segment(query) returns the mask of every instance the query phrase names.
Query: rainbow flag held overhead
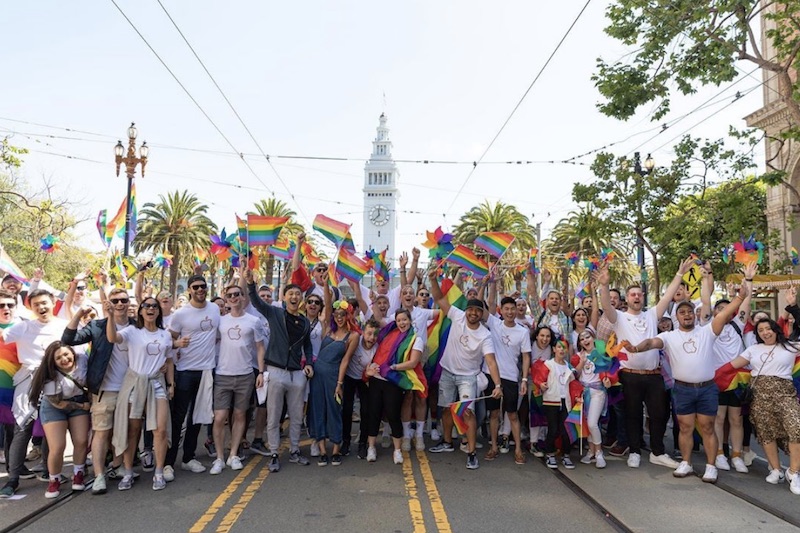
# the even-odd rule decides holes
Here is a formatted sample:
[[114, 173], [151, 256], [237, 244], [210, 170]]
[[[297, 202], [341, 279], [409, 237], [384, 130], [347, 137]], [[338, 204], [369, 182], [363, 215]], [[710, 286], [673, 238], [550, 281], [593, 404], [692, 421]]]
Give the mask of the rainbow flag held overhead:
[[376, 279], [380, 281], [388, 281], [390, 278], [390, 270], [386, 258], [388, 248], [377, 254], [374, 250], [370, 250], [367, 254], [370, 258], [371, 262], [371, 267], [375, 274]]
[[267, 248], [268, 253], [279, 259], [286, 261], [291, 260], [296, 250], [296, 244], [294, 240], [290, 239], [279, 239], [275, 244]]
[[314, 265], [322, 261], [321, 257], [317, 254], [310, 243], [306, 241], [302, 243], [301, 249], [302, 257], [303, 261], [307, 264]]
[[125, 226], [125, 219], [126, 201], [124, 198], [115, 216], [111, 220], [107, 222], [105, 239], [109, 246], [116, 233], [116, 235], [121, 238], [124, 236]]
[[572, 443], [579, 439], [587, 437], [589, 433], [588, 425], [585, 416], [583, 416], [583, 403], [578, 402], [573, 405], [564, 423], [566, 431], [571, 443]]
[[499, 232], [484, 232], [474, 239], [474, 244], [485, 250], [490, 254], [498, 259], [504, 255], [515, 239], [515, 237], [509, 233]]
[[238, 234], [238, 238], [243, 242], [247, 242], [247, 221], [242, 219], [236, 214], [236, 218]]
[[537, 261], [539, 251], [538, 248], [533, 248], [530, 250], [529, 259], [530, 267], [532, 270], [533, 274], [539, 274], [540, 270], [538, 266]]
[[13, 395], [14, 390], [13, 377], [21, 366], [17, 357], [16, 343], [6, 344], [0, 339], [0, 423], [5, 424], [16, 424], [12, 413]]
[[448, 256], [447, 261], [453, 263], [474, 273], [476, 278], [480, 278], [484, 277], [488, 274], [489, 268], [487, 262], [482, 259], [477, 257], [470, 249], [463, 245], [457, 245], [451, 254]]
[[345, 237], [340, 246], [341, 249], [345, 249], [352, 253], [355, 253], [355, 246], [352, 237], [351, 233], [348, 231]]
[[[96, 226], [101, 240], [106, 247], [106, 248], [110, 245], [110, 241], [107, 238], [107, 209], [99, 210], [98, 216], [96, 222]], [[112, 234], [113, 237], [113, 231]]]
[[415, 368], [403, 371], [391, 370], [391, 366], [404, 363], [410, 360], [412, 348], [417, 336], [413, 328], [403, 333], [398, 329], [394, 321], [382, 329], [378, 337], [378, 348], [372, 361], [380, 366], [380, 374], [388, 381], [405, 390], [418, 390], [423, 398], [427, 397], [428, 389], [427, 381], [422, 369], [422, 365], [418, 364]]
[[343, 278], [358, 283], [369, 270], [369, 266], [365, 261], [346, 249], [340, 249], [335, 269], [338, 279]]
[[289, 219], [289, 217], [277, 217], [247, 214], [247, 231], [248, 243], [250, 247], [262, 246], [267, 247], [274, 245], [277, 241], [281, 230]]
[[340, 222], [319, 213], [314, 219], [312, 225], [313, 229], [321, 233], [338, 247], [342, 247], [347, 239], [352, 243], [352, 239], [349, 232], [351, 226], [347, 224]]
[[464, 417], [470, 405], [473, 403], [474, 399], [466, 399], [468, 400], [463, 400], [450, 404], [450, 409], [454, 424], [459, 434], [466, 435], [468, 429], [468, 425]]
[[[428, 358], [424, 366], [424, 370], [428, 383], [432, 386], [438, 383], [441, 373], [440, 361], [448, 340], [451, 324], [451, 320], [439, 309], [427, 329], [427, 342]], [[441, 290], [451, 305], [463, 311], [466, 307], [466, 298], [456, 285], [449, 279], [444, 279], [441, 284]]]
[[128, 242], [132, 243], [137, 233], [138, 221], [138, 212], [136, 204], [136, 194], [135, 181], [131, 181], [130, 205], [129, 209], [130, 211], [130, 222], [128, 232]]

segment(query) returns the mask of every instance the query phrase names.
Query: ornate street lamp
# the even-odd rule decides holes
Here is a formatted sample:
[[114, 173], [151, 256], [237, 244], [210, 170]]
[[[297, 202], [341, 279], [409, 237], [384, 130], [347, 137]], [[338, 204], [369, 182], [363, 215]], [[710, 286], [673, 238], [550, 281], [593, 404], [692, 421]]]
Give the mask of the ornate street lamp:
[[136, 167], [138, 163], [141, 168], [141, 175], [144, 177], [149, 152], [149, 148], [144, 141], [139, 149], [139, 157], [137, 157], [135, 142], [138, 132], [133, 121], [127, 131], [129, 141], [126, 155], [122, 141], [118, 141], [114, 149], [116, 166], [116, 175], [119, 176], [121, 164], [125, 164], [127, 183], [126, 220], [125, 221], [124, 254], [125, 258], [129, 255], [131, 211], [132, 212], [131, 198], [132, 186]]

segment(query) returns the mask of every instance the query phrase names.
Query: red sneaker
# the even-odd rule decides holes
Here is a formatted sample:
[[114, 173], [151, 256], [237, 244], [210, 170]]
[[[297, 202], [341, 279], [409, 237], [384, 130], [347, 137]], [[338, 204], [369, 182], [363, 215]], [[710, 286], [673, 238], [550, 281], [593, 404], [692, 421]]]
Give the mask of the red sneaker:
[[72, 481], [72, 491], [82, 491], [85, 489], [84, 474], [83, 470], [75, 473]]
[[60, 478], [50, 479], [47, 491], [44, 496], [49, 499], [57, 498], [60, 493]]

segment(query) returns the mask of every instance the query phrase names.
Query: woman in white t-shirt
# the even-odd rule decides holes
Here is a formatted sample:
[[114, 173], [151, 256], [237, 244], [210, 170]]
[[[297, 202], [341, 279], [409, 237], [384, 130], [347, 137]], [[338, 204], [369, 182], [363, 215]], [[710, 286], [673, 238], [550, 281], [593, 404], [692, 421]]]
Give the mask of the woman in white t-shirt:
[[800, 345], [787, 340], [777, 323], [769, 319], [761, 319], [755, 325], [755, 335], [757, 343], [747, 349], [730, 363], [735, 370], [749, 364], [751, 368], [753, 396], [750, 417], [755, 427], [758, 439], [764, 449], [769, 464], [770, 472], [765, 481], [776, 484], [784, 481], [785, 477], [781, 469], [778, 450], [779, 446], [790, 454], [790, 467], [786, 472], [792, 493], [800, 496], [800, 407], [792, 376], [793, 369], [800, 350]]
[[586, 411], [587, 424], [590, 434], [588, 439], [589, 451], [580, 461], [585, 464], [590, 464], [593, 460], [598, 468], [605, 468], [606, 464], [602, 447], [602, 438], [599, 423], [599, 419], [605, 411], [607, 399], [607, 388], [611, 386], [611, 382], [607, 376], [602, 376], [597, 370], [592, 354], [595, 350], [595, 340], [594, 331], [585, 328], [578, 337], [578, 351], [572, 358], [571, 362], [579, 374], [579, 378], [586, 391], [588, 391], [588, 407]]
[[41, 398], [39, 419], [43, 427], [49, 448], [47, 467], [50, 477], [45, 497], [49, 499], [58, 497], [60, 493], [60, 479], [66, 442], [66, 435], [68, 429], [73, 445], [73, 476], [72, 489], [76, 491], [84, 490], [84, 470], [88, 441], [90, 404], [85, 387], [87, 360], [85, 354], [77, 355], [73, 348], [55, 341], [47, 347], [41, 364], [34, 374], [31, 385], [30, 396], [34, 404]]

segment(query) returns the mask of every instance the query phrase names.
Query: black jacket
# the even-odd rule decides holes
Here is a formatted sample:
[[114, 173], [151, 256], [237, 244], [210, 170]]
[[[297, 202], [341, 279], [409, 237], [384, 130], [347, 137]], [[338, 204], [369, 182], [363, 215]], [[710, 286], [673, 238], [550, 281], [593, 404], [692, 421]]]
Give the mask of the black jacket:
[[[92, 321], [82, 329], [77, 330], [67, 327], [62, 335], [61, 343], [73, 346], [91, 343], [91, 349], [88, 362], [87, 377], [87, 386], [90, 392], [98, 395], [113, 351], [113, 344], [107, 340], [106, 330], [108, 318]], [[129, 324], [134, 325], [135, 321], [129, 318]]]

